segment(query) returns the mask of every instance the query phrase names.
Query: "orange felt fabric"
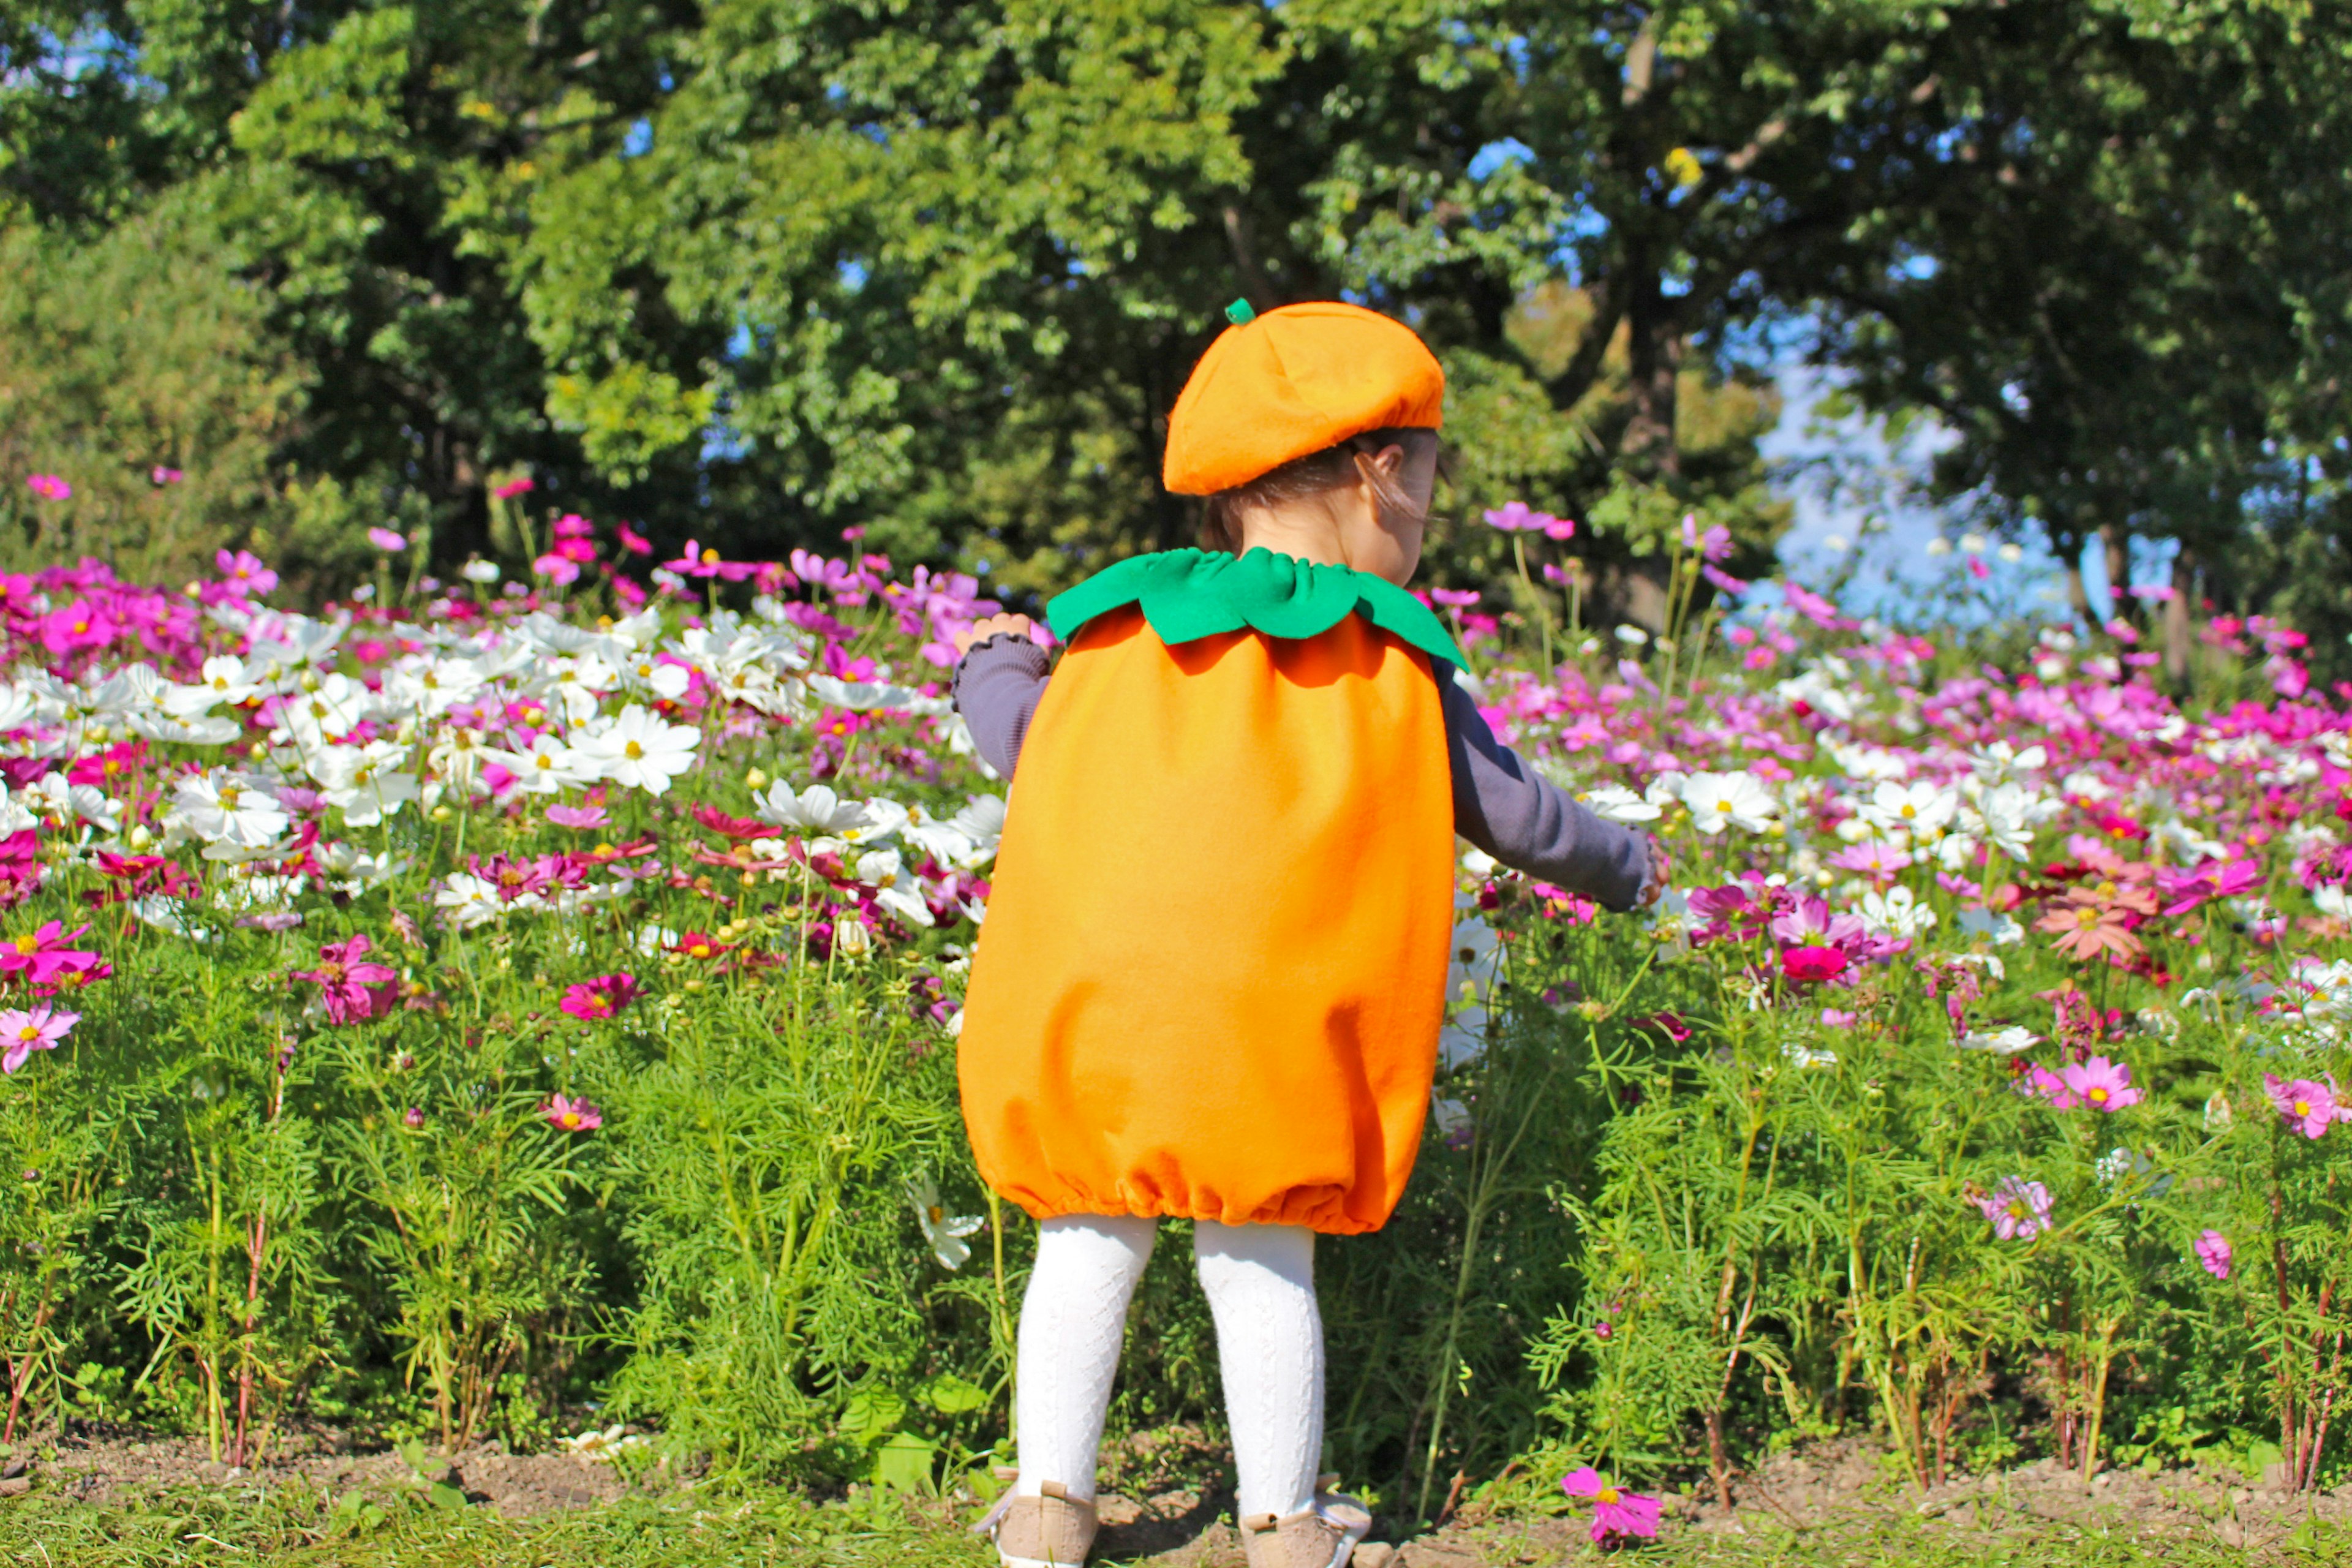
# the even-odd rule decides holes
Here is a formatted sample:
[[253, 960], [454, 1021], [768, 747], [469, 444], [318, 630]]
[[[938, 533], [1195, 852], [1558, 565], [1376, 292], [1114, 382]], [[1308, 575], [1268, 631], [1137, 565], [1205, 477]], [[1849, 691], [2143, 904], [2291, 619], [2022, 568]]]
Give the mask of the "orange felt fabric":
[[1393, 320], [1344, 302], [1315, 302], [1282, 307], [1221, 333], [1198, 363], [1171, 412], [1162, 479], [1171, 493], [1207, 496], [1247, 482], [1283, 464], [1370, 430], [1390, 427], [1438, 428], [1442, 424], [1444, 370], [1415, 332]]
[[1378, 1229], [1399, 1200], [1417, 1153], [1433, 1071], [1452, 922], [1453, 816], [1440, 694], [1427, 658], [1355, 615], [1309, 640], [1228, 632], [1169, 648], [1131, 606], [1096, 618], [1072, 642], [1039, 704], [1017, 763], [986, 919], [975, 948], [958, 1057], [962, 1103], [980, 1172], [994, 1189], [1038, 1218], [1077, 1213], [1294, 1224], [1337, 1235]]

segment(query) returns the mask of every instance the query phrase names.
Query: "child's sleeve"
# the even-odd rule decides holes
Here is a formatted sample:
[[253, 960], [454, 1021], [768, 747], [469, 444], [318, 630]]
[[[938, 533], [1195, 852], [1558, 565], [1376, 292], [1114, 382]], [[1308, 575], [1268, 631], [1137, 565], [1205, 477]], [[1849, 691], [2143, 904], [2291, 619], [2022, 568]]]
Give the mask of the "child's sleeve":
[[1644, 890], [1651, 869], [1646, 837], [1600, 817], [1538, 774], [1515, 751], [1497, 741], [1469, 691], [1454, 680], [1451, 664], [1433, 660], [1442, 687], [1457, 833], [1497, 860], [1621, 911], [1633, 909]]
[[971, 734], [976, 751], [1001, 776], [1011, 779], [1028, 726], [1048, 679], [1049, 662], [1045, 650], [1018, 633], [997, 633], [973, 645], [959, 662], [951, 684], [951, 698]]

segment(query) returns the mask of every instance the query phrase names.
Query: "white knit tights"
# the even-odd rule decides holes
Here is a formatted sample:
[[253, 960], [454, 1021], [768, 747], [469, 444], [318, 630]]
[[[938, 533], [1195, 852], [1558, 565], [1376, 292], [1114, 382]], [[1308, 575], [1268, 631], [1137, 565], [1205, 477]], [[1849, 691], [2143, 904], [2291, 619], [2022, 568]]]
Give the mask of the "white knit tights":
[[[1195, 1263], [1214, 1319], [1238, 1477], [1237, 1513], [1288, 1515], [1310, 1506], [1320, 1457], [1325, 1373], [1323, 1339], [1313, 1284], [1314, 1232], [1297, 1226], [1232, 1226], [1202, 1220], [1195, 1225]], [[1017, 1411], [1021, 1495], [1039, 1495], [1044, 1481], [1059, 1481], [1076, 1498], [1094, 1498], [1097, 1451], [1131, 1295], [1150, 1255], [1157, 1222], [1129, 1216], [1074, 1215], [1042, 1221], [1036, 1262], [1026, 1291], [1020, 1325]]]

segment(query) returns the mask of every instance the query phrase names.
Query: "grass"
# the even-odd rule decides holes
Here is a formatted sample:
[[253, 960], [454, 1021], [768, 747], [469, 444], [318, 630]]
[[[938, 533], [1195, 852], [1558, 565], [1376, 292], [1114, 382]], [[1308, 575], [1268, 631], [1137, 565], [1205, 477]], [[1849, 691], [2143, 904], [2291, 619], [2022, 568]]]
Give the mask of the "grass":
[[[815, 1506], [787, 1491], [712, 1492], [631, 1500], [534, 1521], [508, 1521], [484, 1509], [444, 1510], [419, 1503], [363, 1515], [337, 1510], [309, 1489], [179, 1488], [152, 1492], [136, 1500], [91, 1504], [44, 1490], [0, 1504], [0, 1563], [60, 1568], [160, 1568], [163, 1565], [268, 1563], [300, 1568], [823, 1568], [890, 1564], [911, 1568], [989, 1568], [993, 1557], [944, 1510], [881, 1500]], [[1768, 1526], [1747, 1537], [1686, 1535], [1633, 1552], [1599, 1554], [1579, 1543], [1564, 1556], [1505, 1522], [1475, 1532], [1485, 1564], [1615, 1562], [1661, 1568], [2238, 1568], [2249, 1563], [2352, 1563], [2352, 1531], [2311, 1526], [2249, 1551], [2215, 1545], [2146, 1544], [2067, 1525], [1947, 1532], [1908, 1517], [1892, 1515], [1831, 1531], [1791, 1534]], [[1446, 1544], [1457, 1553], [1471, 1544], [1457, 1537]]]

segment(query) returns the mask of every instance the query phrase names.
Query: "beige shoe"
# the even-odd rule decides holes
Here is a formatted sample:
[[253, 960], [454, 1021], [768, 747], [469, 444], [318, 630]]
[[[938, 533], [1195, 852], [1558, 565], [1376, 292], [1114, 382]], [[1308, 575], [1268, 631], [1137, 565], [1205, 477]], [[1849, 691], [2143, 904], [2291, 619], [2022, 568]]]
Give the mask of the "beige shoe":
[[1249, 1568], [1402, 1568], [1402, 1558], [1386, 1543], [1362, 1543], [1371, 1523], [1370, 1515], [1359, 1500], [1328, 1490], [1339, 1479], [1338, 1476], [1320, 1477], [1311, 1507], [1280, 1519], [1270, 1513], [1249, 1516], [1238, 1521]]
[[973, 1529], [973, 1533], [992, 1536], [999, 1554], [1001, 1568], [1076, 1568], [1085, 1563], [1098, 1528], [1095, 1504], [1069, 1497], [1062, 1482], [1043, 1482], [1039, 1497], [1016, 1497], [1009, 1490]]

